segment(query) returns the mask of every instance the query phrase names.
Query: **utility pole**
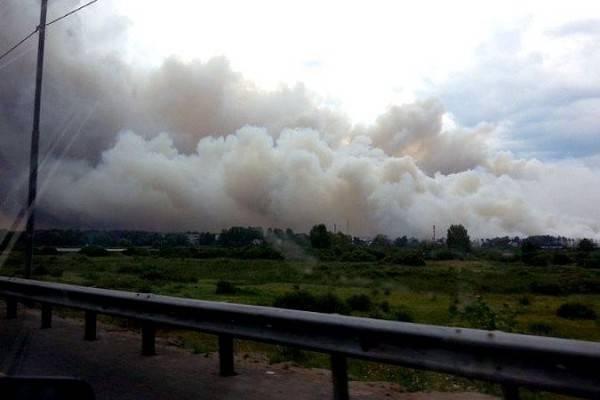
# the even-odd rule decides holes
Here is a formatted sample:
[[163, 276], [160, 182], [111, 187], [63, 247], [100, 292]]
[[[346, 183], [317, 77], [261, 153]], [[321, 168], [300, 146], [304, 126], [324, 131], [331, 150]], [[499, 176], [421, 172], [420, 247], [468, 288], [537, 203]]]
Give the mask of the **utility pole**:
[[44, 54], [45, 34], [47, 6], [47, 0], [41, 0], [40, 22], [38, 28], [38, 45], [35, 94], [33, 123], [33, 127], [31, 141], [30, 162], [29, 185], [27, 214], [26, 237], [27, 248], [26, 253], [25, 277], [30, 279], [32, 271], [35, 219], [35, 210], [37, 191], [38, 159], [39, 147], [39, 130], [41, 105], [42, 83]]

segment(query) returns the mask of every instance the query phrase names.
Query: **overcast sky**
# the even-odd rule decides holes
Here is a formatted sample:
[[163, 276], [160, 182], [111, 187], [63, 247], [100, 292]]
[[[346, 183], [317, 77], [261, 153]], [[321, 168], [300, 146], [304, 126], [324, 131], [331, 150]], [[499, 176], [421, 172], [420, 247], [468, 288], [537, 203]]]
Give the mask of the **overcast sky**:
[[600, 113], [600, 2], [596, 1], [328, 1], [197, 1], [173, 0], [166, 8], [163, 1], [129, 0], [116, 3], [120, 13], [129, 19], [128, 57], [140, 63], [159, 63], [163, 58], [175, 54], [186, 60], [224, 55], [230, 60], [234, 69], [264, 88], [273, 88], [282, 83], [291, 84], [301, 82], [318, 94], [324, 104], [343, 110], [355, 122], [371, 122], [388, 106], [430, 96], [440, 97], [451, 118], [466, 126], [474, 126], [484, 121], [501, 125], [505, 130], [500, 146], [541, 158], [556, 158], [590, 156], [600, 151], [600, 139], [597, 118]]

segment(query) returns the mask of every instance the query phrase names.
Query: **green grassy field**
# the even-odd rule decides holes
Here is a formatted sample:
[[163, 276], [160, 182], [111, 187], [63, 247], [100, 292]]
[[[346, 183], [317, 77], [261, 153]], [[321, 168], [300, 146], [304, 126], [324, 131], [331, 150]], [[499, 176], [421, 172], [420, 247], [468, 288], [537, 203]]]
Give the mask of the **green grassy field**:
[[[425, 267], [399, 266], [365, 262], [346, 263], [338, 262], [168, 258], [153, 256], [127, 256], [118, 254], [105, 257], [88, 257], [77, 254], [66, 254], [57, 256], [36, 256], [37, 279], [82, 285], [202, 299], [271, 306], [288, 293], [307, 293], [317, 296], [332, 294], [345, 305], [349, 314], [396, 320], [410, 320], [421, 323], [482, 328], [494, 328], [507, 331], [596, 341], [600, 341], [600, 318], [569, 319], [557, 316], [557, 310], [563, 303], [581, 303], [600, 316], [600, 270], [572, 266], [528, 267], [517, 263], [505, 264], [488, 261], [428, 261]], [[494, 393], [498, 390], [493, 386], [427, 372], [421, 372], [363, 362], [352, 362], [349, 370], [353, 379], [388, 380], [398, 382], [408, 390], [462, 390], [472, 388]], [[292, 361], [305, 366], [327, 366], [326, 356], [279, 347], [241, 341], [237, 348], [242, 352], [264, 351], [273, 362]], [[180, 338], [180, 343], [198, 353], [214, 351], [217, 345], [211, 336], [187, 332], [163, 332]], [[21, 255], [17, 253], [10, 256], [0, 273], [4, 275], [18, 275], [23, 264]], [[234, 288], [233, 293], [217, 294], [216, 287], [219, 280], [231, 283]], [[362, 294], [362, 304], [347, 302], [350, 297]], [[539, 398], [536, 393], [527, 397]]]

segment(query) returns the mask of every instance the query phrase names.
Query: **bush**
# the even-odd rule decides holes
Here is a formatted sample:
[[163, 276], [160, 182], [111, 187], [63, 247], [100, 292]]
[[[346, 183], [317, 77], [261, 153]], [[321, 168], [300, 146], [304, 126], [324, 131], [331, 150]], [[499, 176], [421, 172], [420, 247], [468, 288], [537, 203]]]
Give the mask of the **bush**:
[[533, 266], [547, 266], [549, 263], [549, 258], [546, 254], [540, 253], [542, 254], [535, 254], [528, 257], [527, 258], [524, 254], [523, 258], [523, 262], [528, 265]]
[[497, 316], [495, 312], [481, 299], [476, 299], [478, 300], [464, 307], [463, 317], [475, 328], [490, 330], [495, 330], [497, 326], [496, 322]]
[[34, 249], [34, 254], [39, 255], [59, 255], [59, 253], [56, 247], [51, 247], [45, 246], [38, 249]]
[[520, 305], [524, 306], [528, 306], [532, 303], [531, 302], [529, 298], [530, 297], [524, 296], [520, 298], [519, 299], [518, 301]]
[[459, 260], [464, 258], [464, 255], [459, 251], [446, 248], [436, 249], [432, 250], [429, 254], [429, 258], [432, 260], [443, 261], [459, 259]]
[[353, 262], [372, 262], [377, 260], [377, 256], [368, 251], [358, 248], [356, 248], [351, 251], [343, 253], [341, 259], [342, 261]]
[[150, 266], [144, 270], [140, 273], [140, 277], [144, 280], [153, 281], [165, 280], [167, 277], [165, 273], [160, 269], [156, 267], [152, 266]]
[[215, 293], [218, 294], [235, 294], [237, 290], [233, 283], [223, 280], [219, 280], [216, 284], [216, 288]]
[[595, 251], [591, 253], [581, 253], [581, 256], [579, 257], [578, 264], [581, 266], [589, 268], [600, 268], [600, 252], [596, 251]]
[[557, 265], [566, 265], [572, 263], [573, 261], [568, 255], [562, 252], [557, 252], [559, 253], [555, 253], [552, 257], [552, 264]]
[[530, 285], [530, 289], [532, 293], [539, 294], [547, 295], [556, 296], [563, 294], [564, 290], [560, 285], [552, 283], [541, 283], [535, 282]]
[[379, 304], [381, 305], [379, 305], [382, 312], [386, 313], [390, 312], [390, 305], [388, 301], [384, 301]]
[[403, 307], [402, 306], [395, 314], [395, 318], [397, 321], [404, 322], [414, 322], [414, 318], [412, 312], [411, 312], [407, 309]]
[[46, 275], [50, 272], [48, 270], [45, 266], [41, 265], [38, 265], [40, 266], [35, 266], [32, 271], [33, 275]]
[[124, 255], [131, 256], [145, 256], [149, 255], [149, 251], [147, 249], [136, 247], [128, 247], [123, 253]]
[[316, 307], [315, 311], [320, 312], [327, 313], [348, 314], [349, 312], [348, 308], [344, 302], [336, 295], [332, 293], [329, 293], [324, 295], [318, 296], [316, 298]]
[[349, 308], [354, 311], [368, 311], [372, 306], [372, 302], [370, 297], [364, 294], [356, 294], [358, 295], [353, 295], [348, 298], [346, 302]]
[[296, 291], [284, 294], [276, 299], [273, 304], [274, 307], [303, 310], [313, 311], [315, 307], [316, 301], [315, 296], [308, 292], [304, 290], [296, 290]]
[[552, 327], [549, 325], [545, 323], [541, 322], [533, 322], [528, 325], [529, 331], [537, 335], [549, 335], [552, 331]]
[[235, 253], [235, 258], [244, 259], [259, 259], [278, 260], [282, 260], [283, 256], [279, 252], [275, 250], [269, 245], [251, 245], [243, 248]]
[[414, 266], [425, 266], [425, 261], [421, 252], [415, 251], [409, 252], [398, 252], [386, 257], [385, 261], [389, 263], [401, 265]]
[[567, 319], [576, 320], [590, 320], [596, 318], [596, 314], [594, 310], [590, 307], [584, 304], [580, 303], [564, 303], [558, 308], [556, 312], [557, 316]]
[[49, 275], [52, 277], [62, 277], [64, 271], [62, 269], [58, 268], [53, 268], [49, 270]]
[[79, 253], [86, 256], [95, 257], [99, 257], [106, 256], [110, 253], [104, 248], [99, 246], [84, 246], [79, 252]]
[[344, 302], [339, 297], [334, 294], [330, 293], [324, 295], [316, 296], [304, 290], [299, 290], [285, 294], [277, 298], [273, 304], [274, 307], [293, 309], [317, 312], [329, 313], [348, 314], [348, 308]]
[[226, 248], [213, 246], [207, 247], [209, 246], [203, 246], [201, 247], [197, 247], [192, 250], [192, 257], [202, 259], [217, 258], [230, 257], [231, 255], [230, 251]]

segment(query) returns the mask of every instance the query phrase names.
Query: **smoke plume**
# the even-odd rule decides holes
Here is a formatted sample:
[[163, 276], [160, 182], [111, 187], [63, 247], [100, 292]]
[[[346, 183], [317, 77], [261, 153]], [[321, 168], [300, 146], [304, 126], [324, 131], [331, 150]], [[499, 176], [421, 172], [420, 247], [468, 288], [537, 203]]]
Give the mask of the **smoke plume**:
[[[600, 197], [599, 165], [582, 160], [543, 162], [533, 159], [521, 159], [493, 145], [503, 127], [484, 122], [472, 128], [443, 123], [448, 114], [439, 100], [430, 99], [389, 107], [370, 126], [356, 125], [344, 113], [321, 106], [318, 97], [301, 84], [264, 91], [237, 73], [224, 57], [186, 63], [171, 57], [155, 68], [128, 63], [125, 49], [120, 47], [129, 25], [122, 17], [109, 16], [110, 2], [106, 1], [104, 15], [91, 27], [79, 22], [77, 15], [67, 24], [49, 27], [43, 104], [39, 210], [42, 225], [153, 230], [214, 230], [233, 225], [259, 225], [307, 230], [315, 223], [337, 224], [355, 235], [383, 234], [428, 237], [433, 224], [442, 229], [453, 223], [463, 223], [475, 237], [546, 233], [600, 238], [600, 210], [594, 204]], [[0, 64], [0, 157], [1, 223], [8, 224], [24, 203], [35, 64], [35, 42], [31, 42]], [[4, 4], [0, 11], [0, 42], [3, 46], [21, 39], [24, 26], [35, 26], [37, 2], [27, 0], [28, 6]], [[73, 8], [75, 1], [59, 1], [56, 10]]]

